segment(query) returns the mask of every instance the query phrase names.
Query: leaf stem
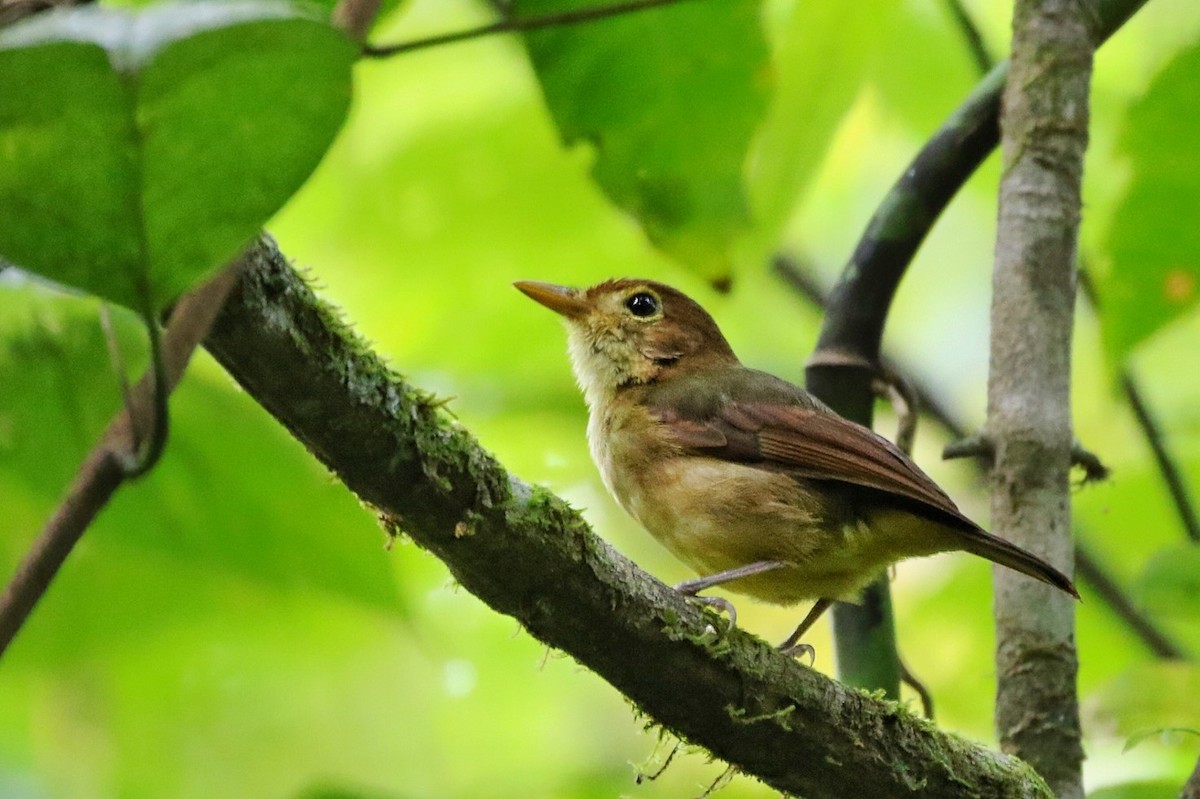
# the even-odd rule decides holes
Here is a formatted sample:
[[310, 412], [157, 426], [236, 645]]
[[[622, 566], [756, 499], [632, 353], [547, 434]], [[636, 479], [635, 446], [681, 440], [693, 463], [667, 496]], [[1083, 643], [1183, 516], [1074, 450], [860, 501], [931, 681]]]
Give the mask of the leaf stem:
[[0, 652], [2, 656], [93, 519], [125, 480], [142, 472], [131, 472], [123, 461], [130, 453], [141, 449], [133, 419], [156, 405], [156, 433], [137, 460], [143, 472], [154, 464], [165, 440], [166, 398], [180, 380], [192, 353], [206, 335], [236, 280], [236, 270], [227, 268], [196, 290], [181, 299], [174, 310], [161, 344], [156, 331], [151, 342], [160, 355], [132, 392], [132, 400], [111, 422], [103, 437], [83, 461], [64, 498], [0, 595]]
[[527, 18], [508, 16], [494, 23], [468, 29], [390, 45], [366, 45], [363, 50], [363, 56], [370, 58], [385, 58], [432, 47], [456, 43], [501, 33], [520, 32], [584, 23], [687, 1], [683, 0], [624, 0], [626, 1]]

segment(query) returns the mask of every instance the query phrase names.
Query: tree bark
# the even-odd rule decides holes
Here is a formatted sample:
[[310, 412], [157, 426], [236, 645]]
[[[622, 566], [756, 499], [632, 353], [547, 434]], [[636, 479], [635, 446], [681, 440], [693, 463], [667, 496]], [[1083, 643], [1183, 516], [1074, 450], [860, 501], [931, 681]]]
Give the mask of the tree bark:
[[441, 409], [441, 402], [404, 382], [347, 329], [335, 310], [320, 301], [268, 241], [249, 249], [240, 281], [205, 344], [242, 386], [380, 516], [387, 528], [402, 532], [444, 561], [459, 583], [496, 610], [516, 618], [540, 641], [567, 652], [608, 681], [659, 723], [778, 790], [811, 799], [873, 796], [1050, 797], [1046, 785], [1025, 763], [942, 732], [902, 708], [833, 682], [740, 630], [725, 631], [725, 621], [696, 607], [628, 561], [591, 532], [578, 514], [554, 495], [513, 478]]
[[[1070, 385], [1076, 254], [1083, 158], [1087, 143], [1088, 95], [1097, 19], [1094, 5], [1084, 0], [1016, 0], [1012, 57], [1001, 120], [1004, 173], [1000, 188], [998, 235], [994, 265], [987, 429], [994, 448], [992, 531], [1042, 556], [1069, 573], [1073, 568], [1069, 477], [1073, 437], [1070, 410]], [[1030, 761], [1061, 799], [1082, 799], [1082, 752], [1076, 681], [1078, 662], [1074, 641], [1074, 602], [1060, 592], [1002, 568], [995, 570], [998, 684], [996, 722], [1003, 750]]]

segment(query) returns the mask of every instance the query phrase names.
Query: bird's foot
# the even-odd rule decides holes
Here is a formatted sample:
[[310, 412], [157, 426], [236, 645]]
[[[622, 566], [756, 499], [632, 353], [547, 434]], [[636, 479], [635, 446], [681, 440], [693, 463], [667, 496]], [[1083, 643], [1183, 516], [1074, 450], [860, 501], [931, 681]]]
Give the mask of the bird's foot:
[[737, 612], [732, 602], [722, 597], [716, 596], [700, 596], [677, 588], [684, 597], [689, 601], [702, 606], [712, 608], [719, 613], [725, 613], [729, 618], [729, 628], [736, 627], [737, 617]]
[[810, 660], [810, 666], [815, 664], [815, 650], [811, 645], [800, 643], [800, 639], [832, 604], [832, 600], [825, 598], [819, 598], [805, 617], [789, 637], [777, 647], [782, 653], [794, 657], [808, 656]]
[[815, 664], [815, 648], [809, 644], [799, 643], [789, 643], [786, 641], [777, 648], [781, 653], [790, 657], [799, 658], [808, 657], [810, 667]]

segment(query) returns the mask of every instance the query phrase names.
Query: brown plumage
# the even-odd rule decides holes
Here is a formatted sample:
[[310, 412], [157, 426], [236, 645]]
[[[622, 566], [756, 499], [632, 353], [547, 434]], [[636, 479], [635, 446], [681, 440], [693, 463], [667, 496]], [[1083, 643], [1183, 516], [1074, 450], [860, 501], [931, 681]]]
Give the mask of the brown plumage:
[[689, 582], [684, 589], [727, 583], [729, 589], [786, 605], [808, 599], [850, 599], [891, 562], [956, 549], [976, 554], [1078, 596], [1070, 579], [1040, 558], [981, 529], [908, 457], [874, 431], [842, 418], [797, 385], [741, 365], [710, 315], [684, 294], [652, 280], [611, 280], [583, 291], [537, 283], [519, 282], [516, 287], [566, 318], [572, 364], [589, 406], [588, 443], [606, 484], [621, 505], [673, 553], [707, 579]]

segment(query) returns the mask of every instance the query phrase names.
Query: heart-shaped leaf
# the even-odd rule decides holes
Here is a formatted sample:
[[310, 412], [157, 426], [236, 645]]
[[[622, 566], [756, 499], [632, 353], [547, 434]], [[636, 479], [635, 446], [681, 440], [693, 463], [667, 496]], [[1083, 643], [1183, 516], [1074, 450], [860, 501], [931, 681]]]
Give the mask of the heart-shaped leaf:
[[87, 7], [42, 14], [0, 33], [0, 257], [50, 278], [144, 311], [162, 307], [199, 279], [228, 261], [306, 180], [340, 128], [348, 107], [356, 48], [341, 32], [287, 4], [269, 0], [160, 5], [140, 11]]

